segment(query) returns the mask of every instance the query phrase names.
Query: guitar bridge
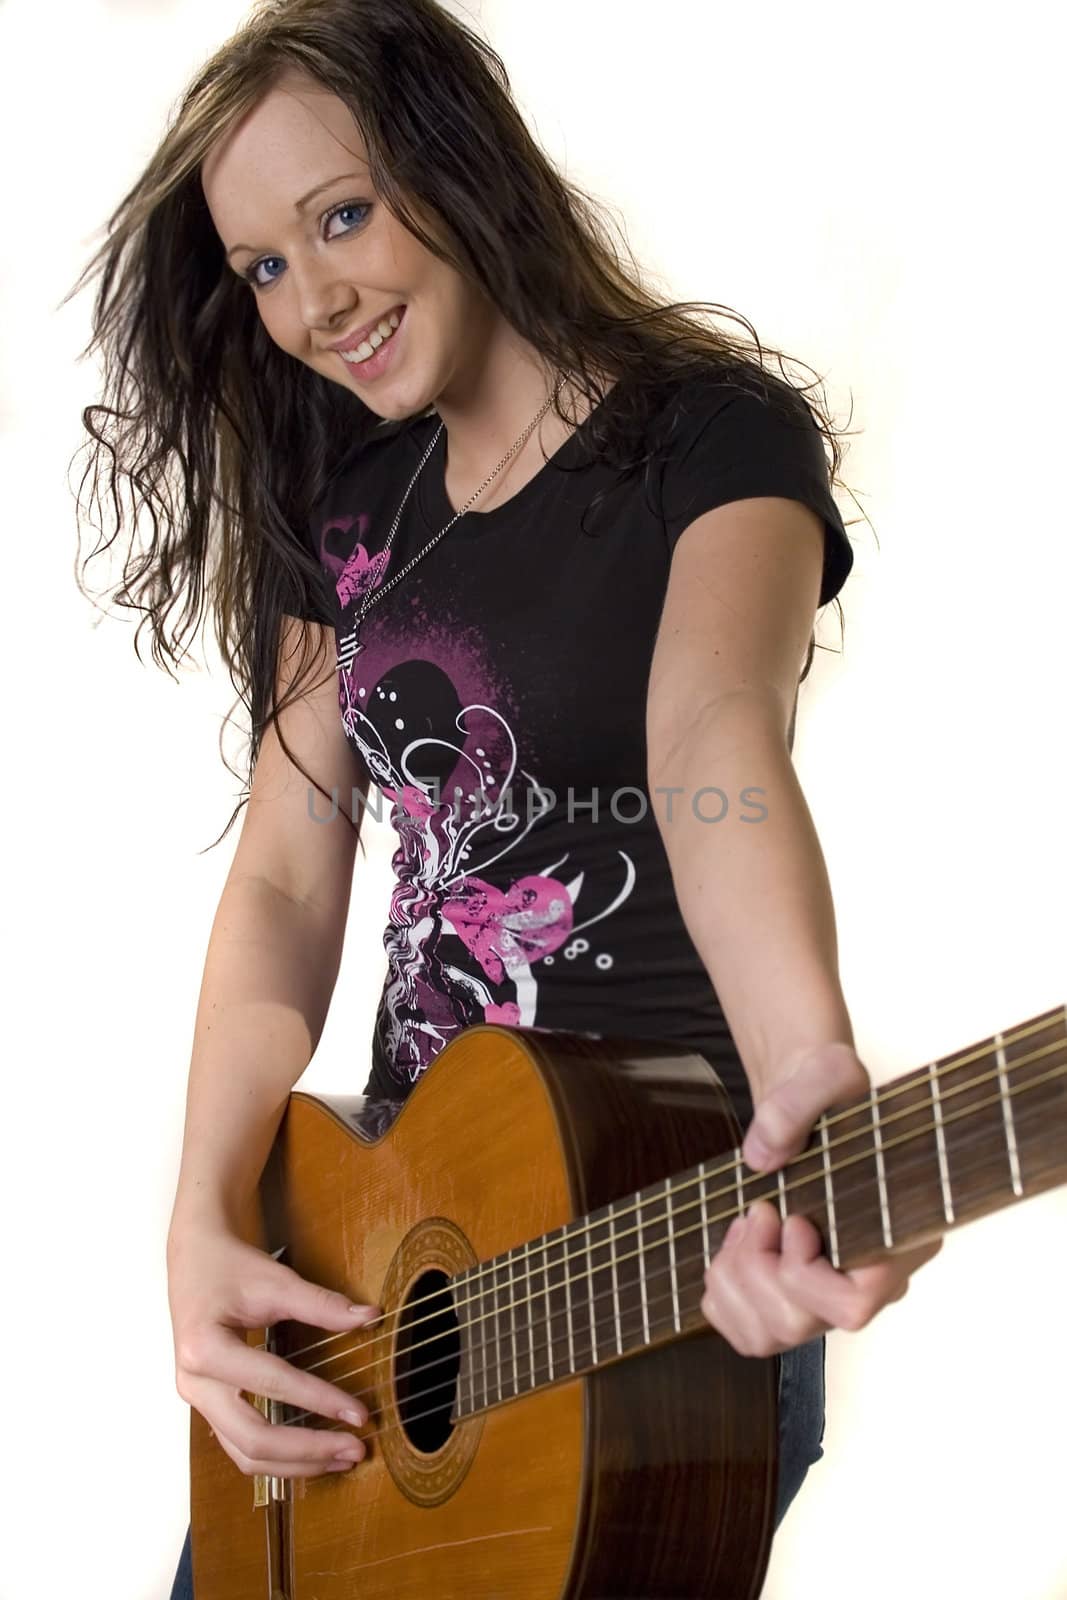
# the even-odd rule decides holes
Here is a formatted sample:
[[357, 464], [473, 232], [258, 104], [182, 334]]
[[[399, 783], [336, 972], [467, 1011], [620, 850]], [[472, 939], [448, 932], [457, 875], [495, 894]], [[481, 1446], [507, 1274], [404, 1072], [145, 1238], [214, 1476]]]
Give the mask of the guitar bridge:
[[[273, 1503], [284, 1502], [292, 1499], [292, 1484], [287, 1478], [257, 1473], [253, 1478], [253, 1509], [266, 1507]], [[281, 1403], [258, 1395], [251, 1397], [256, 1408], [270, 1423], [281, 1423], [284, 1419], [281, 1414]], [[269, 1330], [266, 1348], [271, 1348]]]
[[[292, 1498], [292, 1486], [288, 1479], [264, 1474], [258, 1474], [253, 1476], [253, 1509], [266, 1508], [273, 1503], [284, 1502]], [[283, 1422], [282, 1403], [254, 1394], [251, 1398], [256, 1408], [271, 1424]], [[264, 1347], [275, 1354], [274, 1327], [264, 1329]], [[281, 1260], [287, 1248], [284, 1244], [269, 1253], [274, 1260]]]

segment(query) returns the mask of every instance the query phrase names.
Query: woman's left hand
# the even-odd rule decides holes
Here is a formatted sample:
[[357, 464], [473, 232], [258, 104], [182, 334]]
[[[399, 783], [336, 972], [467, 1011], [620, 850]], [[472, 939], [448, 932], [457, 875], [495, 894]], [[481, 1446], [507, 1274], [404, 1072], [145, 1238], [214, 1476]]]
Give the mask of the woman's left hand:
[[[798, 1346], [835, 1327], [855, 1331], [865, 1326], [887, 1304], [901, 1299], [908, 1290], [910, 1275], [941, 1250], [942, 1238], [888, 1256], [884, 1261], [845, 1271], [835, 1270], [822, 1252], [821, 1237], [812, 1222], [797, 1213], [782, 1221], [776, 1204], [760, 1199], [732, 1223], [704, 1275], [703, 1315], [739, 1354], [764, 1357]], [[805, 1148], [820, 1113], [868, 1095], [871, 1079], [851, 1046], [841, 1042], [798, 1051], [796, 1069], [760, 1101], [742, 1146], [742, 1156], [749, 1168], [767, 1173], [776, 1171]]]

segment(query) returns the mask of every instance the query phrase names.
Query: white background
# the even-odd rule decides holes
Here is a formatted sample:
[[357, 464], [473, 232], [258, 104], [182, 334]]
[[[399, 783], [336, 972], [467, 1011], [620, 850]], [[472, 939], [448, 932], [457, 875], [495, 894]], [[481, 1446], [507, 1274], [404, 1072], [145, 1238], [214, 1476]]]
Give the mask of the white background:
[[[833, 877], [844, 983], [861, 1055], [880, 1082], [1066, 1000], [1063, 452], [1062, 105], [1051, 8], [1031, 0], [1000, 10], [941, 4], [622, 5], [613, 0], [488, 0], [465, 11], [504, 56], [521, 106], [554, 158], [623, 217], [633, 248], [673, 298], [715, 301], [747, 316], [762, 338], [825, 374], [836, 423], [850, 427], [841, 510], [856, 521], [843, 654], [820, 651], [801, 697], [795, 758]], [[189, 75], [243, 17], [229, 0], [7, 0], [0, 11], [2, 178], [0, 461], [6, 585], [7, 1094], [2, 1173], [5, 1228], [4, 1501], [8, 1511], [0, 1600], [81, 1594], [165, 1600], [187, 1521], [187, 1409], [175, 1391], [163, 1252], [179, 1153], [188, 1054], [204, 949], [238, 830], [211, 851], [239, 793], [216, 744], [233, 693], [221, 674], [189, 666], [178, 683], [134, 656], [129, 619], [99, 619], [74, 584], [80, 409], [99, 395], [93, 364], [76, 362], [89, 333], [90, 294], [55, 311], [153, 147]], [[827, 1445], [777, 1539], [765, 1600], [883, 1600], [953, 1593], [975, 1600], [1065, 1600], [1065, 1193], [1061, 1189], [966, 1228], [868, 1330], [831, 1335]], [[388, 889], [389, 830], [367, 823], [341, 977], [326, 1033], [301, 1088], [359, 1091], [366, 1075]], [[818, 637], [838, 650], [837, 614], [826, 611]], [[88, 582], [103, 590], [108, 567], [96, 561]]]

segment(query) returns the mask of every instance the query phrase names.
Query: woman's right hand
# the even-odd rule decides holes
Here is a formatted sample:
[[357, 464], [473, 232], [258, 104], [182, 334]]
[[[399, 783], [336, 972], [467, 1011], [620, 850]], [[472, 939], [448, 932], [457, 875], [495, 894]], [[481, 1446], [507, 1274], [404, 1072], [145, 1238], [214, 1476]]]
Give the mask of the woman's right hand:
[[[246, 1476], [312, 1477], [349, 1468], [365, 1456], [366, 1446], [350, 1427], [366, 1424], [369, 1410], [363, 1400], [268, 1351], [248, 1345], [243, 1329], [268, 1327], [287, 1319], [338, 1332], [358, 1329], [381, 1314], [379, 1307], [365, 1306], [349, 1311], [349, 1297], [311, 1282], [219, 1224], [203, 1225], [172, 1232], [167, 1245], [168, 1289], [176, 1358], [176, 1385], [179, 1395], [207, 1421], [221, 1446]], [[272, 1424], [241, 1394], [243, 1390], [348, 1424], [341, 1430]]]

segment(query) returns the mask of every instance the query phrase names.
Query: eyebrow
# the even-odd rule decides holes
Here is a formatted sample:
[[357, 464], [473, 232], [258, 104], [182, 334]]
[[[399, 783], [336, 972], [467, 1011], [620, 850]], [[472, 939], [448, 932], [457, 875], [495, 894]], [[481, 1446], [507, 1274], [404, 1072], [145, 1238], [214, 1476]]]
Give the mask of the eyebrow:
[[[320, 194], [335, 184], [348, 179], [365, 177], [365, 173], [350, 172], [334, 176], [313, 189], [295, 203], [296, 212], [303, 212], [307, 205]], [[229, 260], [231, 256], [240, 250], [254, 251], [255, 247], [244, 244], [235, 244], [226, 253], [225, 259]]]

